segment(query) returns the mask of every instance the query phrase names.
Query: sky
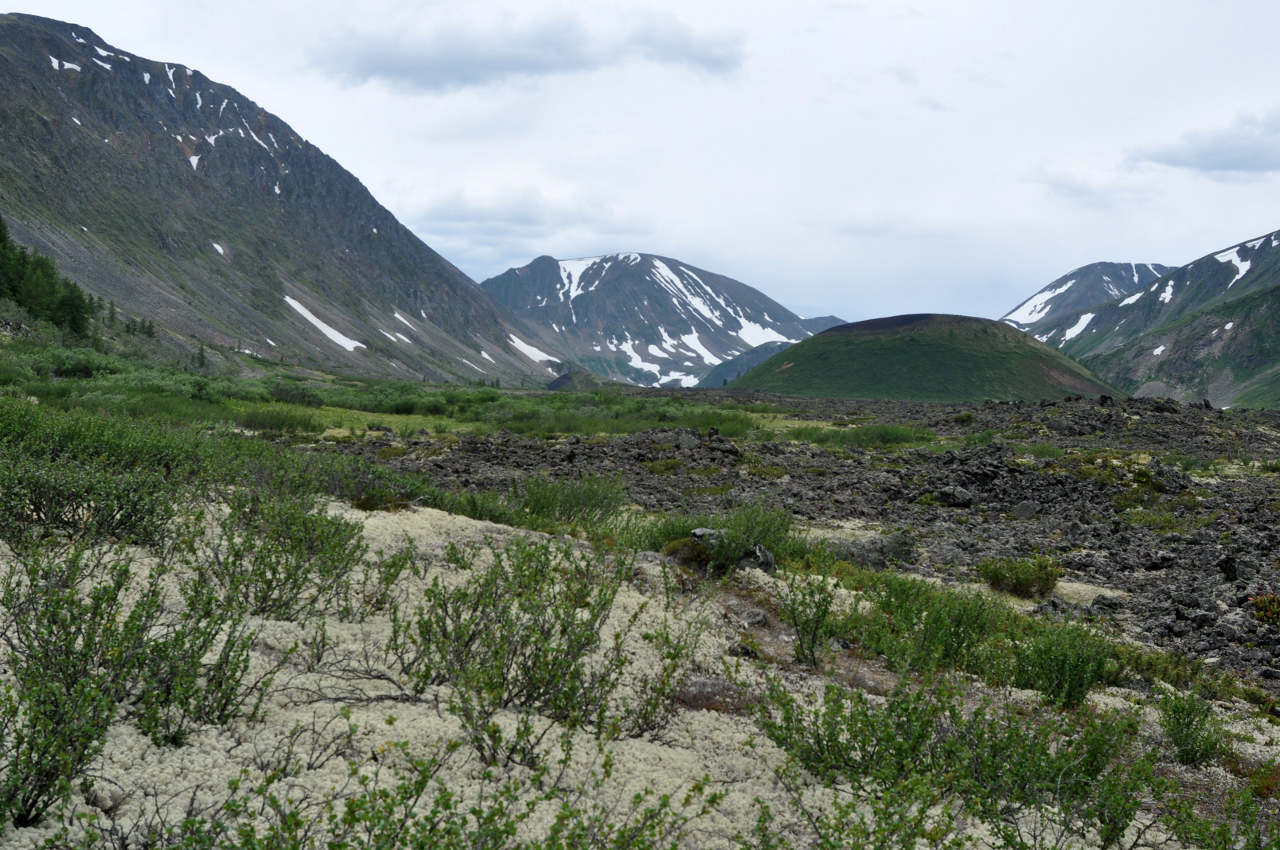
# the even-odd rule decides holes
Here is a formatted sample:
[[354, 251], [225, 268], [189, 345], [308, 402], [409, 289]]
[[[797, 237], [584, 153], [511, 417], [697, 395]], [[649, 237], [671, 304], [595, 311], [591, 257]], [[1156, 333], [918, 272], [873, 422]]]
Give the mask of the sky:
[[1093, 261], [1183, 263], [1280, 227], [1280, 52], [1273, 47], [1280, 9], [1273, 1], [1136, 0], [883, 2], [610, 0], [594, 3], [388, 0], [188, 3], [183, 0], [50, 0], [9, 9], [75, 22], [126, 52], [190, 66], [254, 99], [352, 172], [411, 230], [478, 282], [544, 254], [564, 259], [625, 251], [656, 253], [738, 279], [805, 316], [834, 314], [851, 321], [914, 311], [999, 317], [1056, 277]]

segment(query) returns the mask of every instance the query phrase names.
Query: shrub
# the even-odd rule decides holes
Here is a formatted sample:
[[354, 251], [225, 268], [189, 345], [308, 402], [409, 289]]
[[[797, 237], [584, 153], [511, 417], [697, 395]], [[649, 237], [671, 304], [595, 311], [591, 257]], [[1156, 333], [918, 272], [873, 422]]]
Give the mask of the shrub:
[[512, 490], [510, 500], [517, 512], [523, 515], [524, 520], [521, 525], [548, 525], [595, 526], [604, 522], [621, 507], [627, 497], [621, 479], [587, 475], [573, 480], [553, 480], [536, 476], [525, 479]]
[[840, 626], [840, 634], [855, 640], [872, 651], [886, 656], [891, 666], [900, 670], [925, 671], [956, 668], [988, 676], [992, 653], [986, 650], [991, 641], [1004, 640], [1019, 628], [1016, 616], [1005, 604], [982, 594], [941, 588], [915, 578], [887, 573], [862, 572], [851, 576], [872, 606], [848, 611]]
[[1173, 747], [1176, 760], [1183, 765], [1199, 765], [1226, 753], [1228, 749], [1222, 724], [1215, 718], [1211, 704], [1192, 693], [1182, 694], [1170, 693], [1162, 697], [1158, 705], [1161, 726]]
[[975, 569], [989, 586], [996, 590], [1005, 591], [1024, 598], [1043, 597], [1052, 591], [1062, 574], [1062, 570], [1054, 559], [1044, 555], [1036, 555], [1029, 558], [1010, 559], [1006, 558], [983, 560]]
[[828, 578], [819, 574], [806, 574], [793, 572], [787, 574], [781, 601], [783, 619], [796, 630], [794, 650], [796, 660], [802, 664], [816, 667], [819, 662], [819, 653], [832, 635], [833, 625], [831, 616], [834, 605], [834, 595]]
[[105, 735], [146, 653], [147, 637], [161, 610], [158, 572], [141, 589], [132, 587], [131, 565], [76, 549], [61, 557], [36, 550], [22, 550], [4, 572], [0, 600], [4, 613], [0, 635], [11, 680], [0, 694], [0, 824], [8, 820], [21, 827], [37, 823], [51, 806], [70, 796], [71, 784], [101, 751]]
[[1039, 690], [1049, 702], [1067, 708], [1078, 706], [1093, 687], [1104, 679], [1114, 658], [1109, 641], [1085, 627], [1073, 624], [1044, 626], [1019, 648], [1014, 675], [1015, 686]]
[[1265, 592], [1254, 595], [1249, 600], [1253, 608], [1255, 618], [1260, 622], [1275, 628], [1280, 628], [1280, 595], [1273, 592]]
[[284, 498], [253, 491], [233, 491], [227, 496], [228, 510], [214, 538], [203, 540], [191, 566], [198, 580], [218, 587], [227, 601], [256, 615], [281, 620], [295, 620], [340, 612], [347, 604], [352, 577], [367, 553], [361, 524], [329, 515], [313, 497]]
[[[814, 808], [792, 793], [822, 847], [909, 847], [936, 843], [954, 825], [948, 809], [951, 803], [986, 826], [999, 847], [1116, 846], [1139, 817], [1140, 806], [1154, 784], [1152, 755], [1135, 752], [1136, 717], [1125, 714], [1081, 715], [1056, 714], [1029, 719], [1015, 708], [994, 709], [985, 705], [966, 715], [954, 690], [899, 686], [877, 706], [860, 693], [829, 684], [819, 705], [810, 708], [771, 679], [756, 718], [764, 734], [836, 793], [848, 792], [848, 807], [837, 802]], [[767, 818], [761, 818], [749, 848], [790, 847], [790, 843], [773, 832]], [[869, 823], [855, 814], [870, 810], [880, 818]]]
[[299, 432], [312, 433], [320, 431], [320, 424], [313, 414], [280, 404], [279, 406], [254, 406], [236, 416], [236, 423], [242, 427], [256, 431], [275, 433], [294, 433]]
[[[469, 574], [466, 583], [450, 588], [437, 577], [426, 591], [423, 603], [407, 616], [392, 608], [393, 628], [385, 648], [412, 692], [419, 695], [432, 685], [453, 685], [450, 710], [462, 720], [472, 746], [487, 764], [529, 763], [537, 760], [536, 747], [550, 727], [536, 729], [535, 715], [569, 726], [606, 732], [608, 704], [620, 682], [627, 660], [621, 644], [629, 628], [616, 633], [611, 644], [589, 665], [588, 658], [600, 648], [601, 629], [630, 565], [622, 561], [609, 562], [575, 552], [570, 544], [514, 542], [504, 549], [490, 547], [491, 565], [476, 568], [473, 552], [451, 546], [447, 555], [450, 565]], [[515, 709], [520, 716], [514, 736], [505, 732], [492, 720], [499, 709]]]

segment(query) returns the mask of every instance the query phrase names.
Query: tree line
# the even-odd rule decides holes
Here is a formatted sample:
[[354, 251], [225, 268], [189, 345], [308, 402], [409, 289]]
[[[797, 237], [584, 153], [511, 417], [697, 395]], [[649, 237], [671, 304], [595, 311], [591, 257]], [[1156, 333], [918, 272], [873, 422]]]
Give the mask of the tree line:
[[16, 303], [35, 319], [48, 321], [56, 326], [82, 336], [88, 333], [91, 319], [97, 305], [73, 282], [59, 274], [53, 261], [49, 258], [18, 245], [11, 240], [4, 219], [0, 216], [0, 300], [7, 299]]

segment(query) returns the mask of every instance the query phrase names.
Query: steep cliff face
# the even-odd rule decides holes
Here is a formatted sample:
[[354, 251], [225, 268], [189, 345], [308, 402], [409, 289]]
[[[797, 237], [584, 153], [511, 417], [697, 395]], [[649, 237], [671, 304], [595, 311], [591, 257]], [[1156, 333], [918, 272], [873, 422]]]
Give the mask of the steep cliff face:
[[85, 289], [114, 301], [123, 312], [150, 319], [180, 334], [261, 354], [376, 373], [451, 379], [546, 380], [549, 370], [517, 345], [527, 334], [518, 321], [394, 218], [355, 177], [276, 117], [237, 91], [182, 65], [145, 59], [106, 43], [86, 28], [32, 16], [2, 15], [0, 24], [0, 213], [8, 217], [14, 236], [50, 254]]

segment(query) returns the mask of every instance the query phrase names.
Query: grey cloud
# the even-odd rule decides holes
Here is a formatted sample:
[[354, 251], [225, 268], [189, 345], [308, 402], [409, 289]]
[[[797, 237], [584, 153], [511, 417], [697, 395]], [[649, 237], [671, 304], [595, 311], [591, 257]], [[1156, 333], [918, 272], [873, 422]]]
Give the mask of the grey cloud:
[[1261, 116], [1242, 116], [1229, 126], [1213, 130], [1186, 133], [1177, 141], [1167, 145], [1134, 152], [1129, 159], [1134, 162], [1149, 162], [1202, 173], [1217, 178], [1227, 178], [1244, 174], [1280, 171], [1280, 109]]
[[524, 26], [445, 28], [420, 38], [379, 34], [347, 37], [312, 55], [314, 65], [356, 83], [377, 79], [408, 90], [447, 91], [523, 78], [597, 70], [639, 59], [720, 74], [734, 71], [743, 63], [740, 37], [696, 32], [671, 16], [654, 15], [636, 17], [624, 31], [611, 35], [593, 32], [575, 17], [546, 18]]

